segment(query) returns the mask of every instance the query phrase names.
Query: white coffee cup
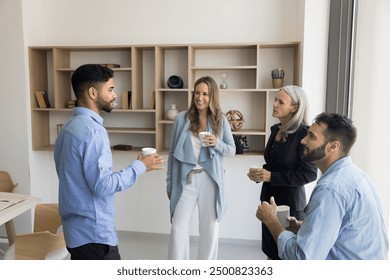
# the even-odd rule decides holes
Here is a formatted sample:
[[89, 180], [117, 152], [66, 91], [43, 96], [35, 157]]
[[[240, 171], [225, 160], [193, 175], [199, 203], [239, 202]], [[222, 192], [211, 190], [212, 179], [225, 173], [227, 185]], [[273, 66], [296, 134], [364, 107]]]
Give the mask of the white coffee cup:
[[276, 214], [278, 218], [278, 219], [283, 226], [284, 227], [286, 228], [290, 226], [290, 221], [287, 219], [290, 215], [290, 207], [287, 205], [278, 205], [276, 209]]
[[261, 165], [253, 165], [251, 166], [250, 167], [249, 172], [258, 171], [259, 171], [264, 167]]
[[142, 148], [142, 155], [145, 156], [149, 155], [150, 154], [154, 154], [156, 153], [156, 149], [151, 147], [144, 147], [146, 148]]
[[211, 135], [211, 133], [206, 131], [202, 131], [204, 132], [199, 132], [199, 136], [201, 141], [201, 146], [203, 147], [207, 147], [209, 146], [209, 142], [205, 141], [204, 138], [205, 136], [210, 135]]

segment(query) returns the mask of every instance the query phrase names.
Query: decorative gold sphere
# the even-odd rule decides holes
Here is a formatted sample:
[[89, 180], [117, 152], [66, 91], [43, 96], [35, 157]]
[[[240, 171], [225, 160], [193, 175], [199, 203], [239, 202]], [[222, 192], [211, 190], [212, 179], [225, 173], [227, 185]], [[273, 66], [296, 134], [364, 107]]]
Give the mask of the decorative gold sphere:
[[242, 113], [237, 110], [229, 110], [226, 114], [227, 120], [229, 121], [232, 131], [236, 131], [240, 129], [245, 121], [243, 116]]

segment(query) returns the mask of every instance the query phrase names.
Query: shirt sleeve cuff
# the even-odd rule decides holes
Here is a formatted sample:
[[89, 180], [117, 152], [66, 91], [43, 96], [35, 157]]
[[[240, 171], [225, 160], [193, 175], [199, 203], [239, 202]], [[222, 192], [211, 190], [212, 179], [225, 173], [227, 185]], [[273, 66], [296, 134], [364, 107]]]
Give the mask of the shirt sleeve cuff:
[[278, 254], [281, 259], [286, 259], [287, 254], [286, 253], [285, 251], [287, 247], [289, 240], [294, 239], [296, 236], [293, 232], [289, 231], [284, 231], [279, 234], [277, 244], [278, 250]]
[[132, 164], [132, 166], [136, 171], [140, 175], [145, 173], [146, 172], [146, 168], [145, 164], [141, 161], [139, 160], [135, 160]]

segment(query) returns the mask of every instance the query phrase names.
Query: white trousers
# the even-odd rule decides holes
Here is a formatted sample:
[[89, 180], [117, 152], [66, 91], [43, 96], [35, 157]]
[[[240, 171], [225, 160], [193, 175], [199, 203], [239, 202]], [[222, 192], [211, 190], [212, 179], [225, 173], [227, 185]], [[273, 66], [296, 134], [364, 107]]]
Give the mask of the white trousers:
[[216, 260], [218, 253], [218, 237], [219, 225], [216, 213], [216, 206], [217, 186], [205, 171], [198, 174], [192, 174], [191, 178], [191, 182], [183, 187], [183, 191], [173, 214], [168, 259], [173, 260], [188, 260], [190, 255], [189, 237], [190, 223], [192, 215], [196, 206], [198, 205], [199, 225], [199, 243], [197, 259], [202, 260]]

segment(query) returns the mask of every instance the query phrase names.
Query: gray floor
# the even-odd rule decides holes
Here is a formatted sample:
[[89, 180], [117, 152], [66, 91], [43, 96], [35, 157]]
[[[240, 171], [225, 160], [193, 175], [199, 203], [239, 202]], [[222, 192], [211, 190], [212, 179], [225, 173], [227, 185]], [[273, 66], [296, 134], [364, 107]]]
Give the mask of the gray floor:
[[[162, 234], [144, 233], [136, 232], [118, 231], [119, 241], [119, 248], [121, 256], [123, 260], [163, 260], [167, 259], [168, 250], [169, 236]], [[263, 260], [267, 258], [262, 252], [260, 248], [260, 241], [224, 239], [220, 239], [218, 259], [223, 260]], [[197, 238], [191, 238], [190, 246], [190, 254], [191, 259], [195, 259], [197, 251]], [[8, 246], [5, 244], [0, 244], [0, 249], [6, 251]], [[0, 250], [0, 259], [4, 258]]]
[[[168, 235], [148, 233], [141, 233], [120, 231], [118, 232], [119, 240], [119, 248], [122, 259], [155, 260], [162, 260], [167, 259], [169, 238]], [[256, 241], [224, 239], [220, 239], [218, 259], [223, 260], [263, 260], [267, 258], [261, 250], [260, 241]], [[197, 238], [190, 238], [190, 258], [195, 260], [197, 251]]]

